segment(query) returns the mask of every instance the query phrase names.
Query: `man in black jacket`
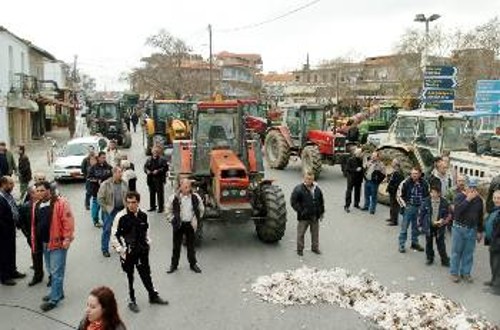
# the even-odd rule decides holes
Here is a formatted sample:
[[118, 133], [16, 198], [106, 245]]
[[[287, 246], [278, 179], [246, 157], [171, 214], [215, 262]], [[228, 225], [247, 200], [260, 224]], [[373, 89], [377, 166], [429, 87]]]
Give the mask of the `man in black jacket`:
[[312, 253], [321, 254], [319, 247], [319, 221], [323, 220], [324, 212], [324, 201], [322, 192], [318, 185], [314, 181], [314, 173], [305, 173], [303, 182], [295, 187], [291, 196], [291, 204], [293, 208], [297, 213], [298, 226], [297, 227], [297, 253], [299, 256], [303, 256], [304, 242], [304, 236], [308, 227], [310, 227], [311, 235]]
[[28, 188], [29, 183], [32, 179], [32, 172], [29, 159], [26, 154], [24, 145], [19, 145], [18, 150], [19, 155], [18, 166], [18, 170], [20, 186], [20, 193], [22, 197], [25, 194]]
[[137, 268], [140, 277], [146, 290], [148, 291], [150, 304], [168, 305], [168, 301], [162, 299], [154, 287], [151, 276], [151, 271], [149, 261], [150, 241], [149, 234], [149, 226], [146, 213], [142, 212], [139, 207], [140, 199], [139, 193], [135, 192], [128, 192], [126, 198], [126, 208], [119, 212], [116, 216], [113, 227], [112, 244], [113, 248], [119, 253], [122, 269], [127, 274], [129, 290], [129, 295], [130, 301], [128, 305], [129, 309], [135, 313], [140, 312], [136, 302], [135, 291], [133, 286], [134, 278], [134, 269]]
[[[164, 187], [166, 179], [166, 174], [168, 170], [168, 164], [165, 158], [161, 156], [161, 148], [158, 146], [154, 146], [152, 149], [152, 156], [148, 158], [144, 166], [144, 171], [147, 176], [147, 184], [149, 189], [150, 195], [150, 208], [148, 212], [155, 211], [157, 206], [158, 206], [158, 213], [162, 213], [164, 210]], [[156, 196], [158, 201], [158, 205], [156, 203]]]
[[349, 213], [352, 197], [352, 192], [354, 188], [354, 207], [359, 209], [361, 187], [363, 180], [363, 168], [362, 151], [360, 148], [356, 148], [353, 155], [348, 159], [346, 167], [347, 177], [347, 187], [345, 199], [345, 204], [344, 208], [345, 212]]
[[387, 220], [389, 226], [398, 226], [398, 219], [400, 211], [400, 206], [397, 200], [397, 191], [400, 184], [404, 179], [404, 175], [401, 169], [400, 163], [398, 159], [393, 159], [392, 164], [393, 171], [390, 175], [388, 180], [387, 191], [389, 195], [390, 207], [390, 216]]

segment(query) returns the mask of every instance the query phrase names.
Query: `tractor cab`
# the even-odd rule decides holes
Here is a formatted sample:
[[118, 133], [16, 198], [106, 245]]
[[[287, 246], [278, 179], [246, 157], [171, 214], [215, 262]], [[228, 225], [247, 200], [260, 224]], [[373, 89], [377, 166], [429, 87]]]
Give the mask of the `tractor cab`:
[[124, 121], [124, 113], [120, 101], [116, 100], [101, 100], [103, 101], [93, 102], [91, 109], [91, 115], [90, 128], [91, 134], [101, 134], [107, 138], [116, 140], [118, 144], [128, 149], [131, 145], [131, 138]]

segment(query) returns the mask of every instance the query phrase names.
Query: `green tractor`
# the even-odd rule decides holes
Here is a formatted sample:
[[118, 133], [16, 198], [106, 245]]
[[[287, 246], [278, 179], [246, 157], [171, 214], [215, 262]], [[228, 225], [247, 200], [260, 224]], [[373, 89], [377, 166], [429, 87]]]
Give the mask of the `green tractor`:
[[388, 103], [386, 104], [382, 104], [376, 114], [362, 121], [358, 126], [359, 131], [360, 135], [360, 144], [367, 144], [368, 135], [370, 134], [383, 132], [388, 130], [390, 126], [394, 121], [397, 115], [399, 108], [394, 105], [395, 104]]
[[103, 100], [92, 102], [90, 120], [90, 131], [91, 135], [100, 134], [111, 140], [112, 139], [116, 140], [118, 144], [124, 148], [130, 148], [132, 143], [131, 135], [127, 128], [124, 120], [125, 113], [121, 102], [116, 100]]

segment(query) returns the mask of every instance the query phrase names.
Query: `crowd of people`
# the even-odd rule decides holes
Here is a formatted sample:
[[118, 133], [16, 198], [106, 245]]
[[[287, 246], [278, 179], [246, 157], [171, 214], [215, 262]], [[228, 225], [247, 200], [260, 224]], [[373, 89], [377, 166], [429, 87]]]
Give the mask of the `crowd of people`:
[[[344, 208], [345, 212], [349, 214], [354, 189], [354, 207], [372, 214], [376, 211], [377, 196], [380, 184], [386, 179], [386, 192], [389, 196], [389, 217], [386, 222], [390, 226], [400, 226], [397, 245], [400, 253], [405, 253], [409, 230], [411, 231], [410, 240], [410, 249], [425, 253], [427, 265], [432, 265], [435, 260], [434, 244], [436, 245], [442, 267], [448, 267], [451, 280], [456, 283], [462, 282], [469, 283], [473, 282], [472, 274], [475, 246], [483, 240], [489, 247], [492, 279], [483, 284], [491, 287], [493, 293], [500, 295], [500, 186], [491, 186], [490, 191], [494, 205], [490, 206], [486, 216], [485, 203], [478, 191], [478, 178], [469, 178], [461, 174], [455, 175], [450, 172], [448, 155], [435, 158], [433, 171], [426, 178], [419, 167], [413, 167], [409, 175], [405, 177], [398, 159], [393, 159], [391, 165], [392, 170], [389, 174], [380, 160], [379, 152], [373, 152], [367, 160], [363, 160], [362, 149], [355, 149], [346, 166], [347, 185]], [[449, 255], [446, 246], [446, 233], [450, 234], [451, 249]], [[364, 207], [360, 207], [361, 187], [364, 183]], [[425, 236], [425, 248], [420, 243], [420, 236]]]
[[[453, 177], [448, 169], [449, 161], [446, 156], [437, 158], [433, 172], [427, 177], [415, 166], [406, 178], [398, 160], [392, 160], [392, 170], [389, 174], [376, 151], [366, 161], [361, 149], [355, 148], [345, 168], [347, 179], [344, 208], [345, 213], [351, 213], [351, 206], [374, 215], [377, 210], [377, 197], [381, 182], [386, 181], [390, 207], [388, 225], [400, 227], [397, 241], [399, 252], [405, 253], [410, 229], [410, 249], [425, 252], [427, 266], [435, 262], [435, 244], [442, 265], [448, 267], [452, 282], [471, 282], [475, 245], [484, 239], [489, 246], [492, 277], [486, 284], [496, 293], [500, 293], [500, 189], [493, 192], [493, 204], [484, 217], [483, 202], [477, 190], [478, 180], [460, 175]], [[185, 242], [189, 267], [194, 273], [201, 273], [195, 250], [196, 231], [205, 212], [202, 198], [191, 188], [191, 181], [183, 179], [175, 192], [165, 200], [164, 193], [169, 166], [159, 145], [154, 147], [143, 168], [149, 193], [149, 207], [146, 213], [140, 205], [142, 196], [137, 192], [137, 175], [135, 165], [117, 149], [116, 141], [111, 141], [106, 151], [90, 150], [81, 167], [85, 180], [84, 206], [93, 225], [101, 231], [100, 249], [103, 256], [109, 258], [113, 249], [118, 254], [121, 268], [126, 275], [129, 294], [128, 308], [134, 312], [139, 312], [134, 285], [134, 273], [136, 269], [149, 296], [149, 304], [167, 305], [168, 301], [161, 298], [153, 283], [149, 261], [150, 245], [148, 212], [166, 213], [165, 217], [172, 225], [173, 234], [171, 262], [167, 270], [169, 274], [178, 271], [182, 243]], [[32, 173], [25, 146], [19, 146], [17, 163], [5, 143], [0, 142], [0, 283], [11, 287], [27, 275], [18, 271], [16, 265], [16, 227], [21, 230], [31, 251], [33, 274], [28, 286], [40, 284], [47, 273], [49, 290], [40, 307], [44, 312], [56, 308], [65, 297], [64, 282], [67, 254], [74, 237], [75, 219], [69, 203], [59, 192], [55, 184], [48, 181], [44, 173]], [[291, 207], [297, 212], [297, 255], [304, 256], [305, 234], [309, 228], [311, 235], [311, 252], [321, 254], [319, 243], [319, 222], [325, 218], [325, 202], [323, 193], [312, 173], [305, 173], [303, 181], [294, 188], [290, 198]], [[89, 329], [104, 324], [113, 329], [126, 329], [118, 314], [113, 292], [107, 286], [93, 289], [88, 297], [86, 314], [80, 325], [80, 329]], [[17, 202], [12, 194], [14, 186], [13, 173], [18, 175], [22, 199]], [[445, 236], [451, 233], [451, 248], [448, 254]], [[425, 248], [420, 243], [420, 236], [425, 236]], [[362, 190], [364, 199], [361, 205]]]

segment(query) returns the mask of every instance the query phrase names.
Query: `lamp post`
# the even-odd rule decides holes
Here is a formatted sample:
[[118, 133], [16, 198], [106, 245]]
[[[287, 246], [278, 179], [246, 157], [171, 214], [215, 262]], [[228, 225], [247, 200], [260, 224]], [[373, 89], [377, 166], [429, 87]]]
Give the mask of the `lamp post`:
[[417, 14], [415, 17], [414, 21], [417, 22], [421, 22], [425, 23], [425, 42], [424, 49], [422, 53], [421, 63], [421, 67], [423, 71], [425, 70], [425, 66], [427, 66], [429, 42], [429, 23], [438, 19], [441, 17], [439, 14], [432, 14], [431, 16], [427, 17], [423, 14]]

